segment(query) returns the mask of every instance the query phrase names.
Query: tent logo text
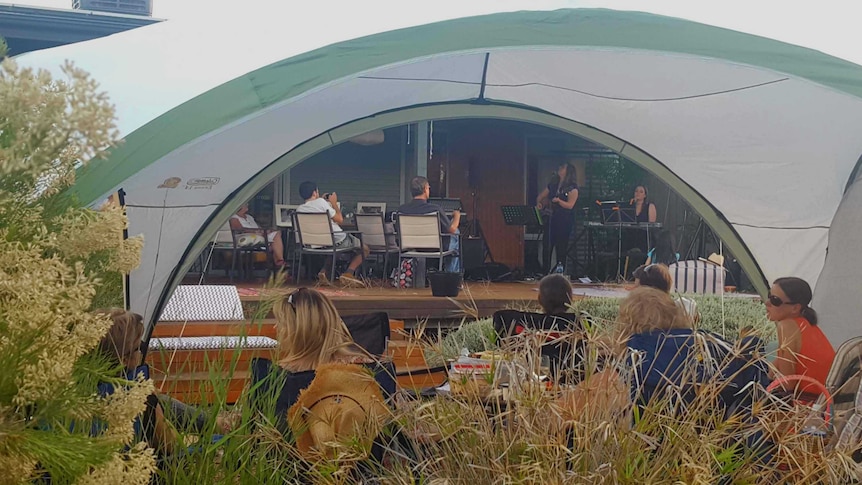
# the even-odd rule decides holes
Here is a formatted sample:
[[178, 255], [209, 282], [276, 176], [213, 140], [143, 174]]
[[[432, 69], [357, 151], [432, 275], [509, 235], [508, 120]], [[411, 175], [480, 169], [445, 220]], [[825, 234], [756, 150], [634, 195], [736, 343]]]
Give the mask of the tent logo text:
[[189, 190], [196, 189], [210, 189], [221, 181], [219, 177], [202, 177], [200, 178], [194, 178], [187, 181], [185, 189]]

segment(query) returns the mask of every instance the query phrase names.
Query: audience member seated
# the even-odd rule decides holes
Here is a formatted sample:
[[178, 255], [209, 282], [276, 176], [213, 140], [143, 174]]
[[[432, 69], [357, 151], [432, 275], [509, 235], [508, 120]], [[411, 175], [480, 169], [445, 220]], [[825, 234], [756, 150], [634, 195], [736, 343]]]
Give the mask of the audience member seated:
[[[428, 202], [430, 195], [430, 185], [426, 177], [418, 176], [411, 180], [410, 188], [413, 200], [399, 207], [398, 213], [409, 215], [419, 215], [428, 214], [436, 212], [440, 223], [441, 234], [450, 234], [449, 239], [448, 250], [458, 251], [459, 245], [458, 239], [460, 219], [460, 211], [454, 210], [451, 220], [445, 213], [443, 209], [439, 206]], [[460, 272], [460, 256], [452, 256], [446, 264], [446, 271], [453, 272]]]
[[674, 238], [670, 231], [666, 229], [662, 229], [656, 236], [653, 247], [648, 251], [645, 265], [658, 264], [670, 265], [679, 261], [680, 256], [676, 249]]
[[[382, 397], [387, 398], [395, 392], [396, 385], [392, 366], [387, 366], [356, 344], [332, 303], [325, 295], [311, 288], [299, 288], [273, 305], [278, 345], [276, 366], [266, 359], [255, 359], [252, 365], [253, 392], [252, 401], [258, 409], [273, 404], [277, 428], [283, 433], [290, 434], [287, 419], [288, 410], [299, 400], [301, 392], [310, 386], [320, 367], [329, 364], [356, 364], [369, 368], [382, 391]], [[259, 409], [262, 415], [271, 415], [273, 410]]]
[[[243, 204], [236, 214], [232, 215], [229, 222], [231, 230], [238, 231], [249, 230], [248, 234], [253, 236], [255, 235], [263, 237], [263, 230], [248, 211], [248, 204]], [[280, 231], [268, 231], [266, 235], [273, 257], [276, 267], [282, 267], [285, 265], [284, 256], [284, 247]]]
[[538, 300], [543, 312], [550, 315], [561, 314], [569, 314], [570, 310], [572, 294], [572, 287], [570, 281], [564, 276], [560, 274], [552, 274], [544, 277], [540, 280]]
[[[177, 440], [174, 429], [174, 425], [193, 432], [200, 432], [206, 425], [208, 419], [206, 413], [167, 396], [157, 396], [153, 394], [147, 398], [147, 408], [136, 427], [140, 439], [146, 440], [151, 447], [164, 454], [173, 452]], [[142, 365], [141, 344], [144, 328], [142, 316], [138, 314], [119, 309], [98, 311], [109, 316], [114, 322], [97, 347], [99, 353], [105, 356], [107, 360], [122, 368], [126, 379], [133, 380], [140, 374], [149, 377], [147, 366]], [[231, 428], [231, 417], [227, 415], [218, 415], [215, 421], [215, 431], [226, 432]], [[99, 383], [99, 394], [104, 397], [114, 393], [116, 388], [111, 383]], [[168, 423], [165, 411], [172, 422]]]
[[[306, 201], [297, 208], [297, 213], [325, 213], [329, 215], [334, 235], [335, 244], [337, 248], [353, 248], [355, 254], [350, 261], [347, 270], [341, 274], [339, 280], [344, 284], [359, 286], [364, 286], [364, 282], [356, 276], [356, 271], [362, 263], [364, 257], [368, 255], [369, 251], [367, 247], [361, 244], [359, 239], [351, 234], [344, 233], [339, 225], [344, 221], [336, 192], [325, 194], [321, 197], [317, 184], [312, 181], [305, 181], [300, 184], [299, 189], [300, 196]], [[318, 279], [321, 284], [328, 285], [335, 275], [326, 275], [327, 268], [331, 267], [331, 260], [318, 272]]]
[[[636, 286], [642, 286], [654, 288], [669, 294], [673, 286], [673, 281], [667, 266], [663, 264], [651, 264], [637, 267], [633, 273]], [[677, 295], [674, 300], [690, 319], [694, 325], [699, 321], [699, 315], [696, 302], [689, 298], [684, 297]]]
[[547, 341], [541, 348], [542, 356], [549, 356], [552, 372], [555, 378], [561, 377], [559, 371], [563, 371], [563, 375], [570, 374], [574, 371], [576, 375], [568, 375], [565, 380], [575, 382], [582, 377], [583, 345], [580, 335], [571, 335], [584, 330], [576, 314], [570, 313], [572, 290], [571, 284], [565, 276], [558, 274], [552, 274], [544, 277], [540, 282], [538, 300], [543, 310], [542, 314], [509, 310], [502, 310], [494, 313], [493, 318], [495, 329], [500, 338], [519, 334], [528, 329], [548, 331]]
[[[800, 278], [792, 277], [784, 277], [774, 281], [765, 304], [768, 319], [776, 323], [778, 338], [778, 350], [774, 365], [778, 375], [800, 375], [812, 378], [824, 385], [835, 355], [835, 350], [818, 326], [817, 312], [809, 306], [812, 298], [812, 292], [808, 283]], [[797, 389], [801, 392], [819, 393], [814, 386], [800, 383]], [[792, 381], [784, 389], [797, 387]]]
[[[641, 287], [635, 289], [621, 302], [619, 318], [622, 335], [627, 337], [628, 350], [639, 353], [634, 365], [631, 391], [633, 401], [642, 407], [655, 398], [664, 399], [680, 398], [687, 403], [695, 396], [697, 384], [711, 383], [719, 385], [718, 405], [732, 409], [746, 402], [751, 396], [750, 383], [755, 382], [765, 386], [768, 382], [767, 373], [763, 365], [718, 336], [710, 333], [694, 331], [690, 320], [668, 294], [655, 288]], [[741, 393], [744, 388], [750, 392]]]

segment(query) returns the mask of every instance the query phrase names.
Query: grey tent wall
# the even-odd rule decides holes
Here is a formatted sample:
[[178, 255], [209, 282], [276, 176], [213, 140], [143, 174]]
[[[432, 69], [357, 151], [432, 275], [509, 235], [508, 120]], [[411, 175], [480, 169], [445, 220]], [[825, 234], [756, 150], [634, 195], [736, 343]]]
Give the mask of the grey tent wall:
[[862, 239], [862, 183], [862, 157], [857, 164], [829, 230], [827, 252], [825, 263], [814, 290], [814, 298], [810, 306], [818, 312], [819, 325], [835, 348], [851, 338], [862, 336], [862, 268], [862, 260], [859, 250]]

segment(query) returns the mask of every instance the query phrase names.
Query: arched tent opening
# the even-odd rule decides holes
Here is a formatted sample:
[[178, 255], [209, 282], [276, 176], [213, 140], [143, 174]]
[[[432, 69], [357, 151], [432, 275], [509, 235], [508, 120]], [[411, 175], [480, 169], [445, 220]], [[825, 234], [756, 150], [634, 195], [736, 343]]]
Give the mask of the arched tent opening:
[[[192, 255], [239, 203], [283, 169], [339, 141], [373, 130], [414, 121], [484, 116], [533, 122], [590, 138], [640, 164], [672, 186], [705, 217], [751, 274], [761, 276], [758, 287], [763, 292], [765, 280], [792, 272], [814, 283], [824, 266], [827, 234], [862, 145], [855, 128], [862, 120], [862, 67], [788, 44], [680, 20], [644, 14], [594, 10], [567, 10], [551, 12], [520, 12], [461, 19], [391, 31], [300, 52], [285, 47], [282, 59], [172, 105], [132, 131], [107, 163], [94, 163], [80, 178], [75, 190], [81, 200], [96, 201], [117, 188], [126, 190], [131, 233], [145, 233], [146, 245], [141, 268], [132, 274], [132, 307], [151, 322]], [[83, 45], [61, 48], [24, 58], [24, 62], [48, 67], [69, 56], [91, 71], [125, 43], [155, 42], [172, 28], [169, 22]], [[108, 92], [128, 104], [141, 84], [122, 79]], [[156, 54], [142, 53], [143, 57], [126, 62], [137, 73], [163, 65]], [[181, 178], [179, 188], [158, 188], [165, 178]], [[194, 46], [179, 47], [193, 63]]]
[[[522, 106], [502, 105], [487, 101], [482, 103], [461, 103], [405, 108], [349, 123], [315, 137], [277, 159], [263, 170], [251, 178], [218, 208], [189, 245], [172, 279], [172, 285], [165, 288], [163, 303], [195, 261], [198, 254], [204, 251], [219, 229], [242, 204], [261, 190], [280, 174], [333, 147], [346, 142], [363, 133], [431, 120], [435, 121], [480, 119], [525, 122], [551, 128], [601, 145], [644, 168], [690, 204], [705, 222], [727, 245], [727, 250], [737, 254], [743, 268], [752, 278], [756, 289], [765, 291], [766, 283], [761, 269], [733, 228], [706, 199], [672, 172], [658, 160], [625, 141], [586, 125]], [[520, 179], [521, 174], [512, 174]], [[293, 180], [295, 186], [300, 180]]]

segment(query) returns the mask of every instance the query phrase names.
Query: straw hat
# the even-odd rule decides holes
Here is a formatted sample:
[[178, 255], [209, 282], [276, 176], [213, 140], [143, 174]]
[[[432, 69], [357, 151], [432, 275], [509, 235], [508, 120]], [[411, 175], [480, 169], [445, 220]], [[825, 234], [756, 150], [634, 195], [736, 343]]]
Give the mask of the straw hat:
[[309, 386], [301, 392], [296, 403], [288, 410], [288, 423], [296, 439], [296, 446], [302, 456], [306, 458], [332, 456], [339, 443], [352, 442], [351, 438], [357, 437], [367, 450], [390, 414], [389, 410], [384, 401], [379, 385], [368, 369], [358, 365], [333, 363], [323, 365], [316, 369], [315, 378]]
[[723, 256], [716, 253], [711, 253], [707, 259], [707, 261], [717, 265], [719, 266], [723, 266], [724, 264], [724, 258]]

